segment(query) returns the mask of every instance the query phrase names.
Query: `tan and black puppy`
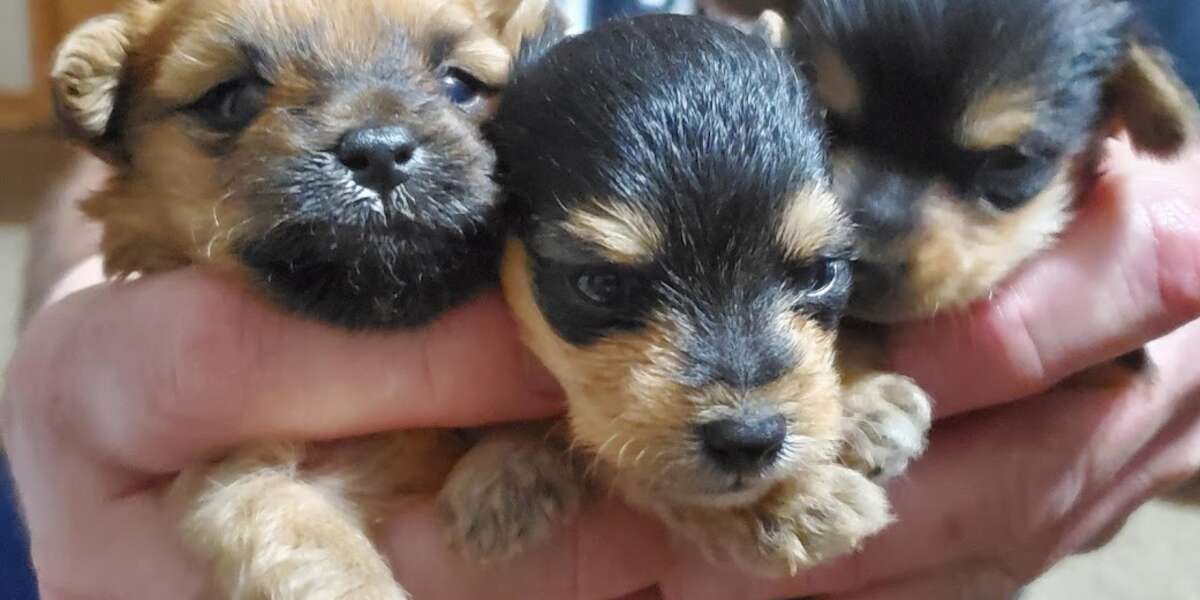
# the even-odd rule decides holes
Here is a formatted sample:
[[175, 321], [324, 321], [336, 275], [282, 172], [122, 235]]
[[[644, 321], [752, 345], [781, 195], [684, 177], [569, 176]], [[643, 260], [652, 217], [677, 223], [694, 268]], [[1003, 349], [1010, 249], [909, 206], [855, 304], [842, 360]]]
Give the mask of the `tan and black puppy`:
[[1164, 53], [1146, 43], [1135, 27], [1134, 11], [1126, 1], [1100, 0], [807, 0], [798, 14], [791, 45], [812, 76], [818, 95], [828, 110], [838, 191], [848, 204], [860, 233], [855, 272], [857, 284], [849, 313], [872, 322], [895, 322], [960, 308], [984, 296], [1028, 258], [1049, 246], [1069, 221], [1075, 204], [1092, 178], [1103, 139], [1123, 126], [1139, 150], [1169, 158], [1195, 136], [1196, 102], [1171, 70]]
[[[857, 226], [853, 294], [847, 314], [866, 323], [889, 324], [958, 309], [981, 299], [1032, 256], [1051, 245], [1070, 220], [1076, 204], [1091, 181], [1104, 138], [1123, 127], [1140, 150], [1168, 158], [1194, 138], [1198, 116], [1195, 100], [1174, 74], [1161, 50], [1148, 45], [1135, 26], [1133, 10], [1126, 1], [1102, 0], [808, 0], [800, 6], [785, 39], [811, 79], [827, 113], [836, 190]], [[913, 433], [927, 425], [903, 407], [877, 404], [877, 386], [891, 379], [877, 377], [881, 328], [851, 325], [844, 328], [842, 362], [852, 379], [846, 401], [849, 424], [860, 417], [884, 425], [871, 429], [848, 426], [845, 461], [886, 478], [897, 474], [920, 450]], [[1088, 373], [1088, 382], [1123, 380], [1131, 371], [1106, 367]], [[1138, 367], [1144, 357], [1140, 352], [1121, 359], [1120, 365]]]
[[[717, 559], [771, 575], [782, 575], [851, 550], [889, 521], [885, 493], [863, 475], [838, 464], [843, 388], [834, 355], [838, 323], [849, 297], [853, 233], [851, 223], [832, 193], [821, 122], [808, 110], [810, 90], [788, 58], [764, 40], [698, 17], [652, 16], [610, 23], [557, 45], [540, 62], [515, 76], [491, 127], [515, 227], [504, 254], [502, 284], [529, 345], [563, 384], [568, 397], [567, 421], [504, 431], [487, 438], [458, 464], [440, 500], [455, 540], [469, 554], [489, 560], [527, 548], [574, 514], [589, 482], [663, 518], [672, 529]], [[911, 395], [906, 380], [895, 378], [896, 387]]]
[[[495, 156], [478, 129], [490, 112], [523, 39], [540, 44], [561, 30], [544, 0], [130, 0], [122, 11], [85, 23], [65, 41], [54, 64], [53, 79], [57, 110], [68, 131], [112, 164], [116, 174], [107, 188], [85, 202], [84, 210], [103, 225], [106, 268], [113, 275], [149, 274], [186, 265], [205, 265], [246, 285], [293, 312], [337, 326], [375, 330], [424, 324], [493, 283], [498, 200], [492, 179]], [[224, 596], [241, 599], [398, 599], [406, 596], [368, 537], [375, 509], [399, 492], [436, 489], [461, 450], [454, 435], [419, 431], [323, 445], [280, 442], [245, 448], [213, 466], [185, 474], [174, 489], [186, 503], [186, 538], [215, 566]]]

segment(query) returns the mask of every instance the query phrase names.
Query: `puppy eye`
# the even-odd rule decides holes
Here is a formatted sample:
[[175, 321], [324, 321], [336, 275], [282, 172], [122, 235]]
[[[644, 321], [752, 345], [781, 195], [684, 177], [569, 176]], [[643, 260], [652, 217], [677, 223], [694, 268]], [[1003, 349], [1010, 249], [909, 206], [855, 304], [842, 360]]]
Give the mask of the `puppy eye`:
[[818, 298], [841, 291], [846, 287], [844, 284], [849, 270], [847, 261], [839, 259], [815, 259], [793, 270], [792, 278], [796, 287], [807, 299]]
[[625, 278], [615, 272], [604, 270], [597, 270], [593, 271], [585, 271], [575, 274], [573, 278], [573, 285], [578, 294], [589, 303], [602, 307], [611, 307], [619, 305], [624, 302], [628, 295], [628, 284]]
[[460, 105], [467, 105], [478, 99], [485, 89], [485, 85], [473, 76], [460, 69], [450, 68], [446, 72], [441, 81], [444, 93], [451, 102]]
[[982, 166], [986, 170], [994, 172], [1014, 172], [1023, 170], [1031, 164], [1033, 158], [1012, 145], [987, 152], [983, 157]]
[[1032, 141], [1019, 146], [1007, 146], [983, 153], [979, 158], [980, 170], [974, 172], [963, 191], [967, 194], [978, 194], [991, 206], [1005, 212], [1014, 210], [1024, 205], [1027, 200], [1037, 194], [1053, 178], [1058, 153], [1053, 146]]
[[244, 78], [223, 83], [215, 87], [199, 100], [186, 109], [212, 130], [225, 133], [240, 131], [250, 124], [261, 112], [265, 106], [266, 94], [266, 83], [256, 78]]

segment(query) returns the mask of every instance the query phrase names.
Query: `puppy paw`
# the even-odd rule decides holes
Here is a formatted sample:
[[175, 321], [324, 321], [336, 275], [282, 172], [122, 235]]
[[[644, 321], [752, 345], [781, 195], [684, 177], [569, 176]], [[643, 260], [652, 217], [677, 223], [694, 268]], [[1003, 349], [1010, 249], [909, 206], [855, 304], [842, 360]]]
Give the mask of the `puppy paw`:
[[171, 495], [187, 506], [182, 525], [183, 540], [212, 566], [215, 576], [205, 597], [250, 600], [410, 600], [408, 595], [396, 581], [389, 565], [370, 540], [358, 502], [338, 486], [318, 484], [299, 466], [304, 457], [314, 455], [312, 450], [296, 444], [263, 444], [244, 448], [217, 465], [185, 471], [175, 482]]
[[842, 463], [866, 475], [876, 482], [884, 482], [903, 473], [911, 462], [924, 452], [932, 416], [932, 401], [926, 393], [910, 379], [896, 374], [882, 373], [868, 376], [848, 385], [845, 397], [841, 457]]
[[719, 563], [729, 563], [761, 577], [777, 578], [794, 576], [800, 571], [856, 550], [866, 538], [880, 531], [891, 522], [890, 507], [883, 489], [859, 473], [839, 465], [828, 465], [814, 470], [803, 478], [782, 485], [769, 496], [752, 507], [728, 509], [687, 509], [673, 512], [668, 522], [701, 547], [710, 560]]
[[452, 545], [469, 558], [483, 563], [510, 558], [544, 541], [578, 512], [584, 488], [571, 460], [565, 451], [547, 442], [544, 435], [524, 431], [489, 434], [461, 460], [449, 477], [439, 497], [439, 510]]

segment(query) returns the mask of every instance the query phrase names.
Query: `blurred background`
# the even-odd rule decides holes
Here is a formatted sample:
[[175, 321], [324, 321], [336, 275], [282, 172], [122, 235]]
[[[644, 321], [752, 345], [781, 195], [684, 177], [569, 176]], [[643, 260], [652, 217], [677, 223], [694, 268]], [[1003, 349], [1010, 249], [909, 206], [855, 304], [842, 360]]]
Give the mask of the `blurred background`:
[[[16, 338], [29, 224], [44, 199], [56, 193], [86, 157], [61, 141], [53, 128], [45, 78], [53, 50], [60, 37], [83, 20], [110, 10], [119, 0], [0, 0], [0, 365], [6, 365]], [[1022, 600], [1200, 600], [1200, 504], [1156, 502], [1138, 511], [1110, 545], [1093, 553], [1068, 560], [1029, 589]], [[1177, 56], [1179, 71], [1195, 89], [1200, 89], [1200, 0], [1135, 0]], [[33, 585], [27, 562], [27, 552], [6, 476], [0, 467], [0, 600], [33, 600]], [[559, 0], [578, 30], [616, 15], [657, 11], [690, 12], [696, 9], [695, 0]], [[721, 11], [756, 10], [774, 0], [720, 0]]]

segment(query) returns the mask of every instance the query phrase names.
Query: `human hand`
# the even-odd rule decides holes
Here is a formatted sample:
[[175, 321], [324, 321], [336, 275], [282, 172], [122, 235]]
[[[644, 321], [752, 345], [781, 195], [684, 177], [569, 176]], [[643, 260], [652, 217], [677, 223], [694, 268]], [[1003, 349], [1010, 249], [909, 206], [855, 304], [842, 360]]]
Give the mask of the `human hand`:
[[[890, 492], [900, 521], [850, 558], [784, 582], [758, 582], [707, 566], [695, 557], [682, 557], [662, 585], [667, 599], [744, 600], [820, 595], [839, 600], [935, 600], [959, 598], [1005, 599], [1057, 561], [1107, 538], [1146, 499], [1195, 474], [1200, 467], [1200, 372], [1194, 365], [1200, 344], [1200, 244], [1200, 150], [1168, 165], [1135, 156], [1127, 143], [1114, 141], [1096, 186], [1076, 222], [1058, 246], [1035, 261], [986, 304], [897, 332], [893, 354], [896, 367], [911, 375], [937, 399], [938, 417], [928, 452]], [[1148, 344], [1155, 370], [1150, 378], [1127, 388], [1052, 387], [1082, 370]]]
[[[181, 469], [244, 442], [265, 437], [327, 439], [400, 428], [466, 426], [551, 415], [561, 410], [558, 388], [538, 369], [529, 367], [505, 306], [494, 296], [454, 312], [422, 332], [352, 335], [274, 312], [237, 287], [187, 269], [127, 284], [101, 284], [52, 303], [31, 322], [11, 363], [4, 402], [0, 404], [0, 424], [29, 527], [42, 596], [45, 600], [200, 598], [206, 570], [182, 549], [176, 530], [178, 517], [163, 496], [170, 480]], [[582, 596], [608, 599], [649, 585], [665, 559], [657, 528], [615, 506], [598, 506], [546, 548], [499, 571], [472, 567], [449, 552], [439, 535], [431, 499], [420, 498], [405, 506], [383, 530], [383, 541], [405, 586], [423, 598], [479, 598], [482, 590], [505, 590], [513, 598]], [[69, 276], [60, 297], [100, 280], [94, 264]]]

